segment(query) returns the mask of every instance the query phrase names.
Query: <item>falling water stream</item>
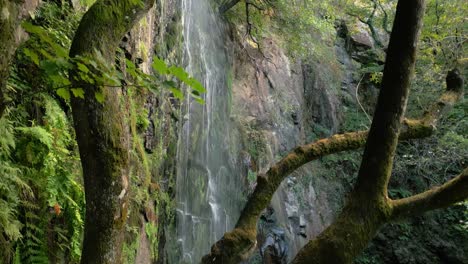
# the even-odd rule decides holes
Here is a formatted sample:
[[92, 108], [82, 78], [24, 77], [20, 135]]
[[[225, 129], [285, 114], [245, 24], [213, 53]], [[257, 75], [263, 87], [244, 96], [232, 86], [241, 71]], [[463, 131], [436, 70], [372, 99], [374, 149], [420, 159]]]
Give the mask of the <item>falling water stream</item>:
[[232, 141], [228, 102], [229, 92], [227, 81], [228, 63], [223, 36], [224, 29], [207, 0], [182, 0], [182, 16], [184, 40], [184, 62], [187, 72], [202, 82], [207, 91], [203, 96], [206, 104], [200, 104], [187, 96], [184, 105], [183, 113], [184, 117], [178, 145], [177, 186], [176, 192], [177, 210], [177, 243], [182, 252], [176, 263], [199, 263], [201, 257], [209, 251], [211, 244], [221, 237], [227, 230], [232, 228], [239, 215], [242, 203], [241, 180], [241, 175], [235, 164], [234, 152], [231, 148]]

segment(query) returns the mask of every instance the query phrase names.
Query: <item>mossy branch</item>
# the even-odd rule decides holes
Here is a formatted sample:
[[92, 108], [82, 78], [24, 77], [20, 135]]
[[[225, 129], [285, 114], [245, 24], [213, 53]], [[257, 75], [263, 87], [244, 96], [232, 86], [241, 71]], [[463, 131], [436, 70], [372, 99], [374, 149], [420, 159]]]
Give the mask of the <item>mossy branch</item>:
[[455, 203], [468, 199], [468, 166], [461, 174], [451, 180], [440, 186], [419, 194], [407, 198], [389, 201], [392, 207], [392, 219], [399, 219], [418, 215], [428, 211], [447, 207]]

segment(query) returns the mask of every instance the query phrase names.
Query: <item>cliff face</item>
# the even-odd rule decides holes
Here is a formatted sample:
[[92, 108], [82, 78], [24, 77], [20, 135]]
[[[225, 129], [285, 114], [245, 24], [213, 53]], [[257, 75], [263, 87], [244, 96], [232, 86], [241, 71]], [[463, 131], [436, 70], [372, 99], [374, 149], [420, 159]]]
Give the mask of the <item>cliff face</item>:
[[[265, 39], [261, 44], [261, 51], [244, 40], [236, 28], [232, 26], [227, 50], [231, 51], [232, 65], [232, 108], [231, 119], [235, 120], [240, 132], [244, 158], [249, 161], [247, 173], [251, 190], [254, 186], [254, 176], [268, 169], [270, 165], [296, 146], [309, 142], [320, 136], [326, 136], [338, 131], [341, 118], [338, 82], [329, 80], [331, 75], [343, 80], [343, 90], [347, 91], [354, 81], [346, 78], [344, 68], [349, 66], [344, 64], [334, 72], [328, 66], [322, 67], [319, 62], [310, 62], [292, 61], [280, 45], [281, 37], [275, 36]], [[271, 205], [261, 218], [258, 238], [261, 252], [252, 258], [251, 262], [256, 263], [261, 260], [261, 255], [267, 255], [272, 246], [276, 248], [276, 252], [272, 258], [284, 261], [295, 255], [300, 248], [310, 239], [317, 235], [332, 219], [338, 203], [336, 193], [344, 193], [340, 181], [329, 181], [315, 177], [316, 164], [308, 164], [288, 177], [274, 196]], [[338, 45], [337, 49], [345, 49]], [[349, 57], [345, 50], [345, 55]]]
[[[134, 146], [141, 146], [133, 150], [132, 161], [134, 168], [132, 172], [132, 194], [134, 198], [131, 209], [133, 213], [128, 221], [128, 229], [124, 251], [127, 263], [168, 263], [168, 252], [176, 251], [169, 242], [174, 234], [175, 217], [175, 185], [176, 163], [178, 133], [180, 114], [180, 104], [168, 90], [161, 88], [157, 94], [151, 92], [147, 90], [139, 90], [131, 95], [137, 120], [131, 120], [135, 123]], [[182, 49], [183, 44], [182, 35], [180, 0], [159, 0], [143, 19], [126, 35], [119, 47], [124, 51], [123, 56], [133, 61], [146, 73], [153, 73], [151, 66], [153, 56], [157, 56], [170, 65], [181, 65]], [[149, 178], [149, 187], [143, 183]]]

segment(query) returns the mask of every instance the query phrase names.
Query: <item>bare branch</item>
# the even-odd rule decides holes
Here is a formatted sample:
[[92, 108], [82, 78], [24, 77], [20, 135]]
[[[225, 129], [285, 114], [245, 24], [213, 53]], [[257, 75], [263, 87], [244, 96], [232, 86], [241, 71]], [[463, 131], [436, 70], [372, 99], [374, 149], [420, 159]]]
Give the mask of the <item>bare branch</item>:
[[447, 207], [455, 203], [468, 199], [468, 166], [460, 175], [440, 186], [419, 194], [407, 198], [391, 201], [390, 203], [392, 207], [392, 219], [398, 219], [418, 215], [428, 211]]

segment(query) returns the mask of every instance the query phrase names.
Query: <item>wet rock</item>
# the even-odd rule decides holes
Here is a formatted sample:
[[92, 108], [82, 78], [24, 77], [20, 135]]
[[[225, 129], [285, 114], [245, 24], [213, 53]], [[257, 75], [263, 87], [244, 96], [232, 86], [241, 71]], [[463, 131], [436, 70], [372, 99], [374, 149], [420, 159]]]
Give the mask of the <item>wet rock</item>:
[[268, 264], [281, 264], [286, 263], [288, 250], [286, 241], [285, 240], [285, 232], [281, 229], [275, 228], [269, 233], [260, 249], [261, 256], [263, 257], [263, 263]]

